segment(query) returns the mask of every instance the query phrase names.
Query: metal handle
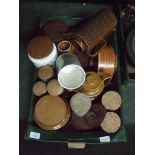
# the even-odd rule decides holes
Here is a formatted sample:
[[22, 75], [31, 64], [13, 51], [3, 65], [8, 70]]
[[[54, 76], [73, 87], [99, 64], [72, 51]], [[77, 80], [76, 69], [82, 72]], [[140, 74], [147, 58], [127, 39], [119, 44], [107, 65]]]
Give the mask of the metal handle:
[[[94, 50], [90, 51], [87, 52], [87, 53], [90, 57], [94, 57], [98, 55], [99, 51], [98, 49], [94, 54], [90, 53]], [[103, 43], [102, 48], [106, 47], [107, 43], [107, 41], [105, 39], [101, 38], [101, 42], [102, 40], [104, 44]]]

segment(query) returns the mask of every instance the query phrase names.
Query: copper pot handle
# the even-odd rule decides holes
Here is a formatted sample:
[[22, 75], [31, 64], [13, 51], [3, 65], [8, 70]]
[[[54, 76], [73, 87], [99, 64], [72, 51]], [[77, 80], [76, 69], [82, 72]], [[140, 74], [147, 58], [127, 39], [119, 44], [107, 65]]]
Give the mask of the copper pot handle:
[[[87, 54], [88, 55], [91, 57], [93, 57], [97, 56], [100, 51], [101, 50], [97, 50], [94, 54], [91, 54], [92, 51], [88, 51]], [[105, 39], [101, 38], [101, 42], [102, 40], [104, 44], [103, 44], [102, 48], [106, 47], [107, 43], [107, 41]]]

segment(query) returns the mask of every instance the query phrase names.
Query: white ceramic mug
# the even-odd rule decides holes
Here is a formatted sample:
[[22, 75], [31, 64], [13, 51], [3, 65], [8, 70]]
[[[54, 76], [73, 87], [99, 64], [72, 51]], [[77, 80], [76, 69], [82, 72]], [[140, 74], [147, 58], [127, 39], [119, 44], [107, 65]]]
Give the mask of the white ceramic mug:
[[57, 58], [56, 65], [58, 73], [58, 81], [62, 87], [67, 89], [69, 90], [73, 90], [78, 88], [84, 83], [85, 79], [85, 72], [78, 60], [76, 56], [70, 53], [65, 53], [63, 54], [62, 54]]
[[53, 42], [53, 48], [49, 55], [46, 57], [41, 59], [37, 59], [32, 57], [28, 54], [29, 59], [30, 59], [36, 68], [38, 68], [44, 65], [51, 64], [49, 65], [54, 65], [55, 62], [58, 54], [56, 47], [56, 46]]

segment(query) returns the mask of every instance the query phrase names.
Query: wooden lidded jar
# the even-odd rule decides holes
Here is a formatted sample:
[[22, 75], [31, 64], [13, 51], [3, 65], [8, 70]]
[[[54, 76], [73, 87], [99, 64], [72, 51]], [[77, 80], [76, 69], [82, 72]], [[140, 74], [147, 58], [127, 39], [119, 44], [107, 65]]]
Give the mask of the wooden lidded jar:
[[57, 50], [55, 45], [48, 37], [44, 36], [40, 36], [42, 35], [38, 36], [37, 36], [30, 40], [27, 46], [28, 56], [29, 58], [32, 62], [36, 68], [38, 68], [44, 65], [51, 64], [49, 65], [53, 65], [55, 63], [57, 56]]

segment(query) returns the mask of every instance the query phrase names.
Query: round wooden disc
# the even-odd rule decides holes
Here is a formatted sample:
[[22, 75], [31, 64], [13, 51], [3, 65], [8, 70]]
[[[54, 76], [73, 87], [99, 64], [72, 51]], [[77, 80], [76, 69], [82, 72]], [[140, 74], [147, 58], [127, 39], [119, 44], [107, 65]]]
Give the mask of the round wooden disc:
[[74, 95], [73, 95], [70, 101], [70, 104], [71, 108], [76, 115], [81, 116], [85, 115], [87, 113], [91, 106], [91, 99], [89, 97], [82, 93], [78, 93]]
[[71, 118], [71, 122], [73, 126], [74, 127], [78, 130], [88, 130], [93, 129], [91, 127], [87, 125], [83, 116], [81, 117], [77, 116], [76, 114], [72, 113]]
[[32, 90], [34, 95], [39, 96], [40, 96], [46, 93], [46, 84], [44, 82], [40, 81], [39, 81], [37, 82], [33, 85], [33, 86]]
[[62, 94], [64, 92], [64, 88], [59, 84], [58, 80], [54, 79], [50, 81], [49, 81], [47, 85], [47, 90], [50, 95], [54, 96], [58, 96]]
[[66, 113], [64, 119], [63, 121], [62, 119], [62, 122], [56, 126], [52, 128], [51, 127], [51, 126], [43, 124], [44, 123], [39, 122], [35, 116], [35, 113], [33, 117], [35, 121], [38, 125], [39, 126], [44, 129], [47, 130], [56, 130], [62, 128], [64, 126], [66, 126], [64, 125], [68, 122], [70, 115], [70, 108], [68, 104], [66, 104]]
[[54, 75], [54, 70], [52, 66], [48, 65], [43, 65], [45, 66], [41, 66], [38, 71], [38, 76], [41, 80], [46, 81], [53, 77]]
[[106, 113], [106, 111], [103, 105], [99, 104], [93, 104], [89, 111], [88, 111], [84, 117], [87, 124], [89, 126], [93, 128], [100, 126], [101, 123], [105, 117]]
[[34, 114], [37, 121], [36, 122], [40, 127], [49, 130], [53, 130], [58, 129], [63, 126], [64, 121], [65, 121], [68, 116], [66, 113], [67, 111], [66, 105], [64, 101], [59, 97], [48, 95], [47, 95], [39, 99], [39, 100], [36, 105], [35, 108]]
[[49, 37], [52, 41], [56, 41], [57, 42], [63, 40], [65, 38], [64, 33], [68, 32], [69, 31], [69, 27], [66, 23], [62, 21], [58, 21], [54, 20], [55, 21], [48, 21], [43, 28], [43, 34]]
[[121, 121], [120, 118], [116, 113], [112, 112], [107, 112], [105, 117], [101, 124], [101, 128], [108, 133], [115, 133], [119, 129], [121, 125]]
[[28, 52], [31, 57], [37, 59], [41, 59], [46, 57], [52, 52], [53, 48], [53, 43], [48, 37], [44, 36], [37, 36], [35, 37], [29, 41], [28, 45], [27, 46], [27, 50]]
[[105, 93], [102, 97], [102, 103], [105, 107], [106, 109], [111, 110], [117, 110], [121, 105], [121, 97], [117, 92], [113, 91], [109, 91]]

